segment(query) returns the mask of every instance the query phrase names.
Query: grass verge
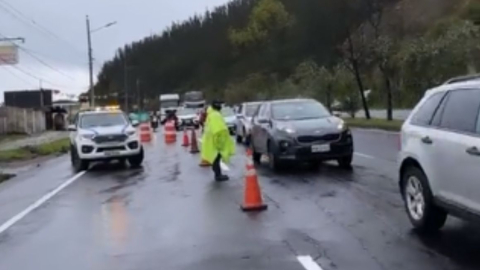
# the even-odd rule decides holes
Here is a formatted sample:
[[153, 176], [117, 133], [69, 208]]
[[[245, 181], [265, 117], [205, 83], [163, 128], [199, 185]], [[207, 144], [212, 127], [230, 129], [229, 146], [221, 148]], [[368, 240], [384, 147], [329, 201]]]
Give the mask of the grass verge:
[[29, 135], [23, 134], [19, 134], [14, 133], [10, 134], [0, 135], [0, 143], [5, 143], [21, 139], [26, 137]]
[[47, 143], [35, 146], [26, 146], [21, 148], [2, 151], [0, 151], [0, 162], [6, 162], [19, 161], [31, 159], [37, 157], [64, 153], [68, 152], [69, 148], [69, 138], [64, 138], [66, 139], [61, 139]]
[[8, 174], [0, 173], [0, 183], [4, 182], [14, 177], [16, 176], [12, 174]]
[[344, 118], [345, 122], [351, 127], [366, 128], [371, 128], [392, 131], [400, 131], [402, 124], [403, 126], [403, 121], [398, 120], [394, 120], [390, 121], [383, 119], [376, 119], [378, 118], [368, 120], [363, 118]]

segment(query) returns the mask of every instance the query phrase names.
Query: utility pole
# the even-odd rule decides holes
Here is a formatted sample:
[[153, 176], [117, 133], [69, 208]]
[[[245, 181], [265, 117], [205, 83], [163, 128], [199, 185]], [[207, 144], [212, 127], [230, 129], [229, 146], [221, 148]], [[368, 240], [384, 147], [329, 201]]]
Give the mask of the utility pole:
[[127, 66], [126, 51], [125, 49], [124, 58], [124, 83], [125, 101], [124, 99], [125, 105], [125, 110], [126, 112], [130, 111], [128, 109], [128, 80], [127, 75], [128, 77]]
[[42, 84], [42, 80], [40, 78], [39, 82], [40, 90], [40, 106], [42, 111], [43, 111], [44, 103], [44, 93]]
[[88, 52], [89, 72], [89, 86], [90, 102], [90, 106], [93, 107], [95, 106], [95, 99], [93, 83], [93, 62], [92, 53], [91, 36], [90, 23], [88, 15], [87, 14], [86, 18], [87, 36], [88, 48]]
[[136, 83], [136, 88], [137, 88], [136, 90], [137, 94], [136, 92], [137, 100], [137, 106], [139, 110], [143, 109], [140, 102], [141, 98], [140, 93], [140, 79], [137, 78]]

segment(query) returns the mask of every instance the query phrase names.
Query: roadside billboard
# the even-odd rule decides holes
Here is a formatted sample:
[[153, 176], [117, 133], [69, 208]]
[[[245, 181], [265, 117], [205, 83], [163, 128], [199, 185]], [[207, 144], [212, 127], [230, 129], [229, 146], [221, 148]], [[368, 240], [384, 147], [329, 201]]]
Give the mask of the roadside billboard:
[[18, 49], [15, 45], [7, 44], [1, 44], [0, 47], [0, 65], [13, 65], [18, 64]]

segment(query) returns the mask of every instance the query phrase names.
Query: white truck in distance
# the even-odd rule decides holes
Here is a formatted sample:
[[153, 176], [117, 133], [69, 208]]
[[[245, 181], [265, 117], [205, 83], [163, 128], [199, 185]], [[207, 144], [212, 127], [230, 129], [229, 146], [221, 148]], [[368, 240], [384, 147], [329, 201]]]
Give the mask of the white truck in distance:
[[185, 108], [193, 109], [198, 111], [204, 108], [206, 103], [203, 93], [200, 91], [191, 91], [185, 93], [183, 103]]
[[176, 111], [180, 105], [180, 96], [177, 94], [163, 94], [162, 96], [161, 94], [159, 98], [160, 102], [160, 120], [163, 120], [166, 115], [166, 111], [169, 110], [174, 110]]

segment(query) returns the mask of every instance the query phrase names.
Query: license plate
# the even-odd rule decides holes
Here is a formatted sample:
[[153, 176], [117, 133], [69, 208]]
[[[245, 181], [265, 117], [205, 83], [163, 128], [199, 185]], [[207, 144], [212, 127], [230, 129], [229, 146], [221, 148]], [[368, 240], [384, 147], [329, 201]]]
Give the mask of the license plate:
[[313, 145], [311, 148], [312, 153], [316, 153], [329, 152], [330, 150], [330, 145], [328, 144], [323, 144], [321, 145]]
[[105, 156], [115, 156], [120, 155], [120, 152], [118, 151], [106, 151], [105, 154]]

